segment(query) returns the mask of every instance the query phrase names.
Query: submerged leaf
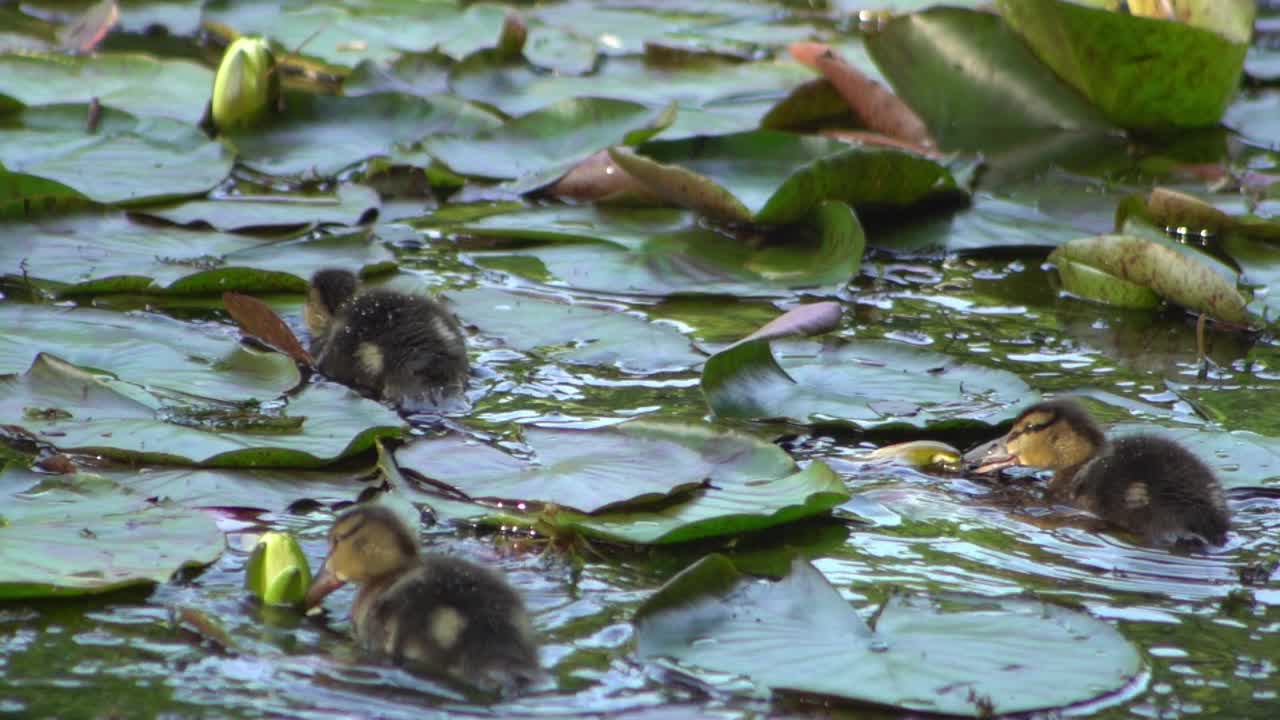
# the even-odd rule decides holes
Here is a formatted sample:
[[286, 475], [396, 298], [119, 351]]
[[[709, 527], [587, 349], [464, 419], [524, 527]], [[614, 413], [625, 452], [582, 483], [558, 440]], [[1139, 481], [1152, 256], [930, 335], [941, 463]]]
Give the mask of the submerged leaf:
[[787, 577], [773, 583], [744, 576], [726, 557], [712, 554], [681, 573], [645, 602], [635, 615], [638, 655], [651, 662], [675, 661], [677, 669], [702, 677], [700, 670], [746, 678], [768, 689], [812, 693], [932, 713], [980, 717], [1060, 707], [1083, 702], [1123, 688], [1142, 671], [1141, 655], [1115, 628], [1086, 614], [1032, 600], [944, 596], [938, 599], [893, 595], [877, 614], [874, 632], [811, 564], [796, 558]]

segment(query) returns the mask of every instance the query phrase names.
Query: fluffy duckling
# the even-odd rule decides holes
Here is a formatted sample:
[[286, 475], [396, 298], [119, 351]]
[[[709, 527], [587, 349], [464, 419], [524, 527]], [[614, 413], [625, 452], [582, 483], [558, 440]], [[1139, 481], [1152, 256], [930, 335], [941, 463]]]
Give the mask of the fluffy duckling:
[[973, 472], [983, 473], [1014, 465], [1041, 467], [1055, 472], [1048, 488], [1052, 497], [1082, 507], [1112, 524], [1129, 530], [1155, 545], [1181, 542], [1223, 544], [1230, 523], [1221, 485], [1209, 468], [1185, 448], [1165, 438], [1152, 435], [1129, 436], [1110, 441], [1083, 408], [1069, 399], [1036, 404], [1019, 415], [1008, 434], [972, 450], [964, 457]]
[[469, 370], [464, 333], [452, 314], [432, 299], [385, 290], [360, 291], [355, 274], [341, 269], [325, 269], [313, 275], [303, 316], [312, 335], [311, 352], [321, 373], [331, 379], [379, 395], [382, 399], [397, 403], [422, 398], [437, 402], [448, 395], [462, 393]]
[[388, 507], [364, 503], [337, 517], [329, 535], [329, 552], [303, 603], [307, 610], [318, 605], [324, 597], [348, 581], [361, 586], [351, 612], [356, 639], [364, 649], [410, 669], [450, 678], [490, 692], [509, 692], [525, 686], [541, 676], [536, 643], [526, 609], [516, 591], [497, 573], [459, 557], [420, 553], [417, 535]]

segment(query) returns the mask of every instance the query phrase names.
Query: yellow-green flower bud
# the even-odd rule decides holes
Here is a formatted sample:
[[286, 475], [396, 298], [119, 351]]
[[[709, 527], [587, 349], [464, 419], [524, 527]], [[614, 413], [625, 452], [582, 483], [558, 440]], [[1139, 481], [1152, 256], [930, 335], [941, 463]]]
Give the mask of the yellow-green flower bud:
[[246, 566], [245, 585], [246, 589], [265, 604], [292, 606], [300, 605], [311, 584], [311, 571], [306, 558], [296, 540], [289, 533], [268, 532], [260, 538], [252, 553]]
[[214, 125], [220, 132], [250, 128], [261, 122], [279, 98], [279, 81], [275, 68], [275, 60], [266, 39], [242, 37], [231, 44], [225, 53], [215, 76], [211, 110]]

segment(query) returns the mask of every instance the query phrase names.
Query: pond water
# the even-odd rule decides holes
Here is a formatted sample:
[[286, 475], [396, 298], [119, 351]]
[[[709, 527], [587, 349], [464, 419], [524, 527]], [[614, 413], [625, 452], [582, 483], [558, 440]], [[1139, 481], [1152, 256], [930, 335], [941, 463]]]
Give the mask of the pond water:
[[[268, 530], [293, 532], [317, 569], [334, 513], [374, 484], [371, 453], [341, 462], [335, 472], [287, 471], [254, 481], [226, 480], [235, 504], [186, 485], [180, 493], [217, 520], [227, 546], [211, 567], [185, 570], [168, 583], [98, 596], [0, 602], [0, 717], [622, 717], [640, 720], [691, 717], [909, 717], [901, 711], [788, 694], [769, 697], [742, 679], [715, 686], [638, 661], [631, 619], [638, 606], [677, 573], [713, 551], [736, 557], [805, 556], [868, 619], [895, 589], [1005, 596], [1029, 593], [1111, 622], [1141, 650], [1147, 670], [1125, 689], [1063, 713], [1097, 718], [1276, 717], [1280, 711], [1280, 475], [1231, 485], [1232, 474], [1254, 472], [1230, 454], [1211, 459], [1227, 483], [1234, 528], [1226, 546], [1192, 554], [1153, 549], [1043, 499], [1034, 476], [982, 480], [862, 458], [867, 449], [903, 440], [934, 438], [963, 448], [995, 435], [996, 429], [861, 433], [844, 426], [735, 421], [713, 417], [700, 389], [700, 367], [634, 372], [611, 363], [579, 364], [554, 353], [568, 346], [520, 349], [517, 340], [470, 330], [474, 372], [470, 412], [449, 416], [407, 415], [413, 436], [459, 432], [513, 444], [527, 426], [591, 427], [635, 417], [715, 424], [779, 444], [802, 464], [822, 460], [838, 473], [852, 498], [826, 516], [746, 535], [659, 547], [630, 547], [598, 542], [566, 549], [527, 532], [444, 522], [423, 528], [427, 546], [501, 569], [530, 606], [550, 679], [533, 692], [492, 705], [453, 687], [382, 665], [358, 653], [350, 637], [350, 587], [336, 593], [318, 618], [258, 606], [243, 591], [245, 565], [256, 538]], [[1195, 317], [1173, 306], [1150, 311], [1117, 310], [1064, 296], [1044, 258], [1065, 237], [1108, 231], [1119, 199], [1159, 183], [1202, 190], [1195, 178], [1151, 169], [1222, 161], [1275, 172], [1275, 154], [1226, 130], [1140, 144], [1108, 139], [1081, 151], [1044, 144], [1042, 160], [991, 164], [971, 205], [927, 208], [907, 218], [881, 209], [863, 216], [870, 247], [855, 278], [831, 290], [777, 290], [721, 294], [610, 292], [611, 269], [585, 279], [557, 272], [591, 260], [520, 253], [536, 241], [436, 227], [436, 199], [412, 194], [385, 202], [371, 232], [394, 256], [362, 258], [400, 266], [395, 282], [450, 294], [474, 287], [535, 290], [679, 329], [699, 352], [714, 352], [803, 300], [836, 299], [845, 311], [835, 337], [887, 340], [1015, 374], [1041, 395], [1077, 394], [1104, 423], [1197, 428], [1208, 418], [1222, 427], [1280, 436], [1280, 340], [1211, 325], [1206, 365], [1198, 355]], [[239, 334], [214, 296], [152, 296], [116, 292], [62, 302], [115, 310], [126, 321], [158, 313], [231, 339]], [[655, 287], [678, 287], [701, 274], [720, 283], [751, 283], [682, 255], [608, 262], [642, 264]], [[107, 49], [148, 48], [162, 56], [200, 57], [194, 26], [159, 38], [132, 30]], [[736, 42], [781, 43], [801, 20], [751, 17]], [[159, 465], [121, 465], [80, 458], [86, 468], [141, 487]], [[241, 169], [216, 194], [300, 189]], [[304, 339], [300, 293], [269, 295], [276, 312]], [[630, 229], [639, 236], [669, 231], [682, 221], [647, 216]], [[118, 207], [80, 227], [85, 234], [125, 221]], [[9, 474], [0, 491], [10, 496], [31, 486], [30, 474]], [[0, 305], [25, 303], [21, 283], [7, 283]], [[38, 215], [7, 226], [14, 238], [48, 219]], [[844, 22], [802, 15], [821, 31], [847, 30]], [[202, 5], [173, 3], [175, 24]], [[230, 647], [198, 622], [203, 616], [225, 631]], [[15, 443], [14, 463], [30, 465], [30, 447]], [[26, 265], [0, 268], [10, 278], [25, 277]]]

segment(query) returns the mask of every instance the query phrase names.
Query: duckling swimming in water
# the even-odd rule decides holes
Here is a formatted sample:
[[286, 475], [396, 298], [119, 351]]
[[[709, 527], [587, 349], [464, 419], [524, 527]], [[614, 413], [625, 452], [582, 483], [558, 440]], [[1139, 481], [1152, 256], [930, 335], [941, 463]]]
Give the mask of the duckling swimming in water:
[[1053, 470], [1054, 474], [1048, 487], [1049, 495], [1094, 513], [1110, 524], [1130, 530], [1152, 544], [1170, 544], [1181, 542], [1223, 544], [1230, 524], [1221, 485], [1210, 469], [1189, 451], [1171, 440], [1152, 435], [1134, 435], [1110, 441], [1083, 408], [1069, 399], [1036, 404], [1019, 415], [1007, 435], [973, 449], [964, 457], [972, 472], [986, 473], [1017, 464]]
[[329, 534], [329, 552], [303, 603], [308, 610], [318, 605], [324, 597], [348, 581], [361, 586], [351, 612], [355, 635], [362, 648], [410, 668], [451, 678], [483, 690], [507, 693], [525, 686], [542, 675], [536, 642], [526, 610], [517, 592], [497, 573], [461, 558], [436, 554], [421, 554], [416, 534], [388, 507], [364, 503], [337, 517]]
[[304, 312], [305, 320], [312, 335], [311, 352], [321, 373], [333, 380], [362, 389], [394, 403], [423, 398], [438, 402], [447, 395], [462, 393], [469, 370], [464, 333], [454, 316], [433, 299], [386, 290], [359, 291], [356, 275], [341, 269], [322, 269], [313, 275]]

